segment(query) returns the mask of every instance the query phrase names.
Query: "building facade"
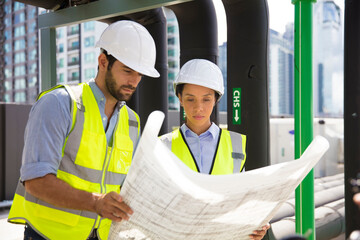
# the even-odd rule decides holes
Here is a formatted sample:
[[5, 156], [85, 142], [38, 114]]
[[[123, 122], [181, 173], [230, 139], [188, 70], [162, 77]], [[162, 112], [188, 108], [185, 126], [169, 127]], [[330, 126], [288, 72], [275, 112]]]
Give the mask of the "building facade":
[[219, 50], [218, 65], [223, 75], [224, 87], [224, 94], [218, 103], [219, 111], [226, 112], [227, 110], [227, 42], [224, 42], [223, 44], [219, 46]]
[[[33, 103], [39, 93], [40, 79], [40, 58], [39, 33], [37, 23], [38, 15], [46, 11], [43, 9], [11, 0], [1, 1], [2, 20], [0, 26], [0, 31], [2, 31], [0, 42], [1, 47], [0, 56], [0, 64], [1, 68], [0, 79], [0, 101], [7, 102], [12, 102]], [[56, 29], [57, 77], [57, 83], [76, 83], [83, 82], [95, 77], [97, 70], [97, 57], [99, 53], [99, 49], [94, 47], [96, 42], [107, 25], [101, 22], [93, 21], [59, 28]]]
[[269, 55], [268, 62], [269, 60], [269, 111], [272, 116], [294, 115], [294, 61], [293, 42], [290, 40], [293, 39], [293, 26], [291, 23], [283, 35], [273, 30], [270, 30]]
[[88, 81], [89, 79], [94, 78], [97, 72], [97, 58], [100, 52], [98, 48], [95, 48], [95, 42], [99, 39], [102, 32], [106, 28], [107, 24], [96, 21], [91, 21], [80, 24], [72, 25], [56, 29], [57, 55], [57, 82], [62, 84], [67, 83], [76, 83]]
[[343, 40], [342, 42], [343, 30], [342, 14], [338, 4], [337, 6], [333, 0], [320, 0], [314, 5], [313, 24], [313, 71], [314, 93], [314, 114], [318, 116], [341, 116], [343, 113]]
[[38, 94], [39, 78], [39, 56], [38, 51], [39, 47], [38, 42], [37, 19], [38, 13], [38, 9], [35, 7], [14, 1], [9, 0], [5, 0], [2, 7], [3, 13], [3, 20], [1, 24], [3, 28], [2, 40], [1, 65], [3, 72], [0, 76], [0, 101], [9, 102], [30, 102], [34, 100]]
[[168, 9], [169, 8], [164, 8], [165, 15], [167, 20], [167, 36], [168, 46], [167, 44], [168, 52], [168, 108], [171, 110], [179, 110], [180, 106], [178, 98], [175, 95], [173, 84], [179, 71], [180, 65], [179, 54], [180, 56], [179, 36], [179, 32], [177, 20], [175, 15], [172, 10]]

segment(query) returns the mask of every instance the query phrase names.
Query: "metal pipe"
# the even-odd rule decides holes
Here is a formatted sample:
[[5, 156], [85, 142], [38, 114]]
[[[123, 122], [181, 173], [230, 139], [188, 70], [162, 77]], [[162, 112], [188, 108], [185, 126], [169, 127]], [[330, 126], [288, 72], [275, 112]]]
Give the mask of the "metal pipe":
[[360, 215], [358, 207], [354, 204], [353, 199], [354, 192], [352, 191], [352, 187], [349, 181], [352, 178], [357, 178], [357, 174], [360, 173], [360, 150], [359, 146], [360, 138], [360, 57], [360, 36], [359, 32], [360, 26], [360, 1], [356, 0], [345, 0], [345, 13], [344, 46], [344, 163], [345, 161], [344, 167], [345, 177], [344, 182], [345, 186], [346, 232], [346, 238], [350, 236], [351, 232], [359, 228], [360, 224]]
[[246, 170], [254, 169], [266, 166], [270, 164], [269, 144], [269, 120], [268, 97], [268, 61], [267, 57], [268, 47], [268, 34], [269, 30], [268, 7], [266, 0], [257, 0], [243, 1], [235, 0], [222, 0], [225, 9], [227, 21], [227, 95], [228, 115], [227, 119], [228, 129], [234, 131], [247, 135], [247, 155]]
[[[218, 60], [218, 36], [216, 14], [214, 5], [212, 0], [197, 0], [195, 1], [188, 2], [170, 6], [168, 8], [172, 10], [176, 16], [179, 25], [180, 47], [180, 67], [188, 61], [195, 58], [206, 59], [216, 64]], [[216, 105], [212, 114], [211, 115], [211, 121], [219, 124], [219, 114], [218, 105]], [[180, 124], [184, 122], [184, 112], [182, 107], [180, 107]]]
[[[295, 159], [299, 158], [311, 142], [313, 138], [313, 103], [312, 94], [313, 90], [312, 85], [312, 5], [314, 0], [293, 0], [292, 2], [295, 6], [295, 28], [294, 49], [295, 71], [294, 75], [295, 79], [295, 151]], [[309, 234], [308, 239], [315, 240], [314, 199], [314, 172], [312, 169], [296, 190], [296, 232], [300, 234]]]
[[[315, 209], [315, 213], [316, 237], [317, 240], [328, 240], [336, 237], [344, 233], [345, 229], [345, 214], [344, 199], [340, 199]], [[294, 216], [292, 216], [275, 222], [271, 224], [272, 230], [270, 239], [281, 239], [288, 236], [295, 234], [295, 220]]]
[[[344, 188], [343, 184], [338, 186], [331, 188], [315, 192], [314, 199], [314, 207], [317, 208], [325, 205], [330, 203], [344, 198]], [[278, 211], [276, 215], [272, 218], [271, 222], [275, 222], [280, 220], [281, 219], [288, 217], [294, 216], [295, 210], [295, 198], [291, 198], [286, 201]]]
[[161, 134], [168, 132], [168, 110], [167, 87], [168, 83], [167, 72], [167, 32], [166, 17], [161, 7], [154, 9], [130, 14], [104, 19], [100, 21], [110, 23], [120, 20], [126, 19], [135, 21], [141, 24], [147, 29], [154, 39], [156, 46], [156, 60], [155, 67], [160, 74], [160, 78], [154, 78], [143, 76], [141, 81], [134, 95], [128, 103], [129, 106], [138, 113], [141, 119], [141, 127], [143, 130], [147, 118], [152, 111], [157, 110], [161, 110], [165, 115], [165, 120], [161, 128], [160, 133]]
[[0, 202], [0, 209], [3, 208], [10, 208], [12, 204], [13, 201], [9, 201], [5, 200], [5, 201]]

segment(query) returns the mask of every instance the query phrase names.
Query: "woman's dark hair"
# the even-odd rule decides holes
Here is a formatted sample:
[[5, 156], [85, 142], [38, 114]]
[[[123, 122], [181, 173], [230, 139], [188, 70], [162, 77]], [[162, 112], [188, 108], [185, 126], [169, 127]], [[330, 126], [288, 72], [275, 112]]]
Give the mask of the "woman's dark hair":
[[112, 66], [117, 59], [111, 55], [107, 53], [107, 51], [105, 49], [101, 48], [100, 51], [101, 49], [101, 53], [105, 54], [106, 57], [109, 63], [108, 66], [108, 70], [111, 70]]
[[[177, 97], [179, 93], [181, 95], [182, 95], [183, 89], [185, 84], [179, 84], [177, 85], [176, 86], [176, 87], [175, 91]], [[215, 94], [215, 103], [217, 103], [217, 102], [220, 97], [219, 93], [218, 92], [214, 90]]]

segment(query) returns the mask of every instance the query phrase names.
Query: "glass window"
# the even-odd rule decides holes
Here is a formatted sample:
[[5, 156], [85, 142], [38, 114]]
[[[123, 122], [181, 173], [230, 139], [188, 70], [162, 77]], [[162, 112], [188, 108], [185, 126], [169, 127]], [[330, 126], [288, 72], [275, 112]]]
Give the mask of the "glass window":
[[78, 49], [79, 47], [79, 41], [73, 41], [71, 44], [71, 48], [70, 46], [69, 50]]
[[18, 39], [20, 40], [16, 40], [14, 43], [14, 48], [15, 52], [17, 50], [25, 49], [25, 39]]
[[177, 62], [175, 61], [170, 61], [168, 62], [169, 68], [176, 68], [177, 66]]
[[26, 83], [25, 78], [20, 78], [15, 80], [15, 84], [14, 88], [17, 89], [25, 89], [26, 87]]
[[75, 49], [79, 49], [79, 41], [74, 41], [70, 43], [69, 46], [68, 50], [70, 51]]
[[15, 103], [16, 102], [26, 102], [26, 96], [25, 92], [16, 92], [14, 96]]
[[8, 30], [4, 32], [5, 40], [12, 38], [11, 37], [11, 31]]
[[8, 5], [5, 5], [4, 9], [6, 14], [10, 14], [11, 12], [11, 5], [7, 4]]
[[89, 52], [91, 53], [85, 53], [84, 57], [85, 61], [85, 63], [95, 63], [95, 53], [93, 52]]
[[24, 3], [16, 2], [15, 0], [14, 5], [14, 11], [16, 11], [24, 8], [25, 6], [25, 4]]
[[35, 76], [34, 76], [30, 78], [28, 82], [30, 88], [31, 87], [36, 86], [37, 81], [37, 77]]
[[63, 38], [64, 36], [64, 28], [57, 28], [56, 30], [57, 38]]
[[171, 26], [169, 27], [168, 27], [167, 31], [168, 29], [168, 33], [175, 33], [175, 26]]
[[4, 46], [5, 53], [7, 53], [11, 51], [12, 50], [11, 46], [13, 46], [9, 43], [5, 43]]
[[169, 49], [168, 52], [168, 56], [175, 56], [176, 52], [175, 53], [175, 49]]
[[21, 76], [26, 74], [26, 69], [24, 65], [20, 66], [15, 67], [14, 74], [16, 76]]
[[28, 29], [29, 27], [28, 31], [31, 33], [38, 31], [37, 30], [37, 26], [36, 21], [34, 21], [30, 23]]
[[14, 36], [17, 37], [25, 35], [25, 26], [18, 26], [20, 27], [16, 27], [14, 31]]
[[168, 44], [170, 45], [174, 45], [175, 43], [175, 38], [168, 38]]
[[84, 39], [84, 43], [85, 47], [89, 47], [94, 46], [95, 42], [95, 37], [93, 36], [89, 37], [88, 37]]
[[324, 7], [323, 12], [324, 12], [323, 17], [323, 22], [329, 22], [333, 21], [339, 24], [340, 24], [340, 11], [333, 2], [325, 2], [323, 6]]
[[64, 73], [60, 73], [58, 77], [58, 83], [64, 83]]
[[171, 80], [175, 80], [176, 74], [173, 72], [169, 72], [168, 75], [168, 79]]
[[37, 35], [35, 35], [31, 36], [28, 40], [28, 45], [29, 47], [33, 47], [37, 45]]
[[21, 63], [26, 61], [26, 59], [25, 52], [19, 52], [21, 53], [16, 53], [14, 57], [14, 62], [17, 63]]
[[70, 34], [75, 34], [79, 32], [79, 25], [74, 25], [70, 27]]
[[86, 31], [90, 31], [95, 30], [95, 22], [93, 21], [89, 21], [91, 22], [85, 22], [84, 25], [84, 30]]
[[29, 60], [36, 60], [37, 58], [37, 49], [34, 49], [29, 52], [29, 57], [28, 55]]
[[59, 45], [59, 51], [60, 53], [64, 52], [64, 44], [62, 43], [60, 44]]
[[36, 74], [37, 72], [37, 65], [38, 64], [34, 63], [30, 65], [29, 68], [29, 74]]
[[63, 66], [64, 68], [64, 58], [60, 58], [58, 63], [58, 67], [62, 68]]
[[14, 24], [17, 24], [25, 21], [25, 14], [24, 12], [20, 12], [22, 13], [15, 14], [14, 19]]
[[12, 69], [10, 68], [5, 68], [4, 74], [5, 72], [5, 78], [9, 78], [12, 77]]
[[5, 82], [4, 86], [6, 91], [13, 89], [12, 88], [12, 82], [10, 81], [5, 81]]
[[78, 57], [73, 57], [75, 56], [72, 57], [70, 62], [73, 63], [77, 63], [78, 61]]
[[79, 80], [79, 73], [77, 70], [76, 72], [72, 72], [71, 74], [72, 80]]
[[7, 27], [11, 26], [11, 18], [7, 17], [6, 17], [4, 21], [5, 22], [5, 26]]
[[5, 65], [13, 64], [12, 63], [12, 57], [10, 56], [5, 55], [4, 57]]
[[37, 8], [35, 7], [31, 7], [31, 8], [28, 13], [28, 19], [31, 19], [36, 18], [37, 14]]
[[86, 79], [90, 79], [95, 77], [95, 69], [93, 68], [87, 68], [89, 69], [85, 69], [85, 77]]
[[6, 102], [10, 102], [11, 101], [10, 96], [7, 92], [5, 95], [4, 93], [4, 101]]

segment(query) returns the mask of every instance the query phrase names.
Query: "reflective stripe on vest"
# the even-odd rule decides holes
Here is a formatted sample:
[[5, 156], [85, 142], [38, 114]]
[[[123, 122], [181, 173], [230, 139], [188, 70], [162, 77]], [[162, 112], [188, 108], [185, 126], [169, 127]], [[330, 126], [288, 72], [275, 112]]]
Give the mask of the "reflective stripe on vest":
[[[209, 174], [216, 175], [230, 174], [234, 173], [238, 173], [242, 171], [246, 160], [245, 145], [246, 147], [246, 136], [235, 132], [224, 130], [220, 130], [219, 137], [215, 154]], [[179, 158], [190, 168], [195, 171], [199, 172], [199, 169], [196, 163], [196, 161], [188, 146], [184, 137], [180, 129], [174, 131], [165, 135], [160, 138], [165, 145]]]
[[[139, 137], [140, 125], [138, 115], [125, 105], [120, 109], [117, 123], [113, 135], [113, 146], [108, 148], [100, 113], [94, 96], [90, 87], [86, 82], [75, 86], [65, 86], [72, 100], [71, 110], [73, 122], [70, 132], [66, 139], [63, 149], [63, 156], [56, 176], [75, 188], [90, 192], [105, 193], [112, 191], [120, 192], [120, 187], [126, 176], [132, 160], [133, 147]], [[87, 239], [94, 228], [98, 228], [99, 239], [107, 239], [108, 234], [111, 223], [110, 219], [102, 219], [96, 213], [57, 207], [38, 199], [26, 192], [21, 182], [19, 182], [9, 216], [9, 222], [29, 224], [44, 237], [50, 239]], [[52, 90], [60, 87], [56, 86]]]

